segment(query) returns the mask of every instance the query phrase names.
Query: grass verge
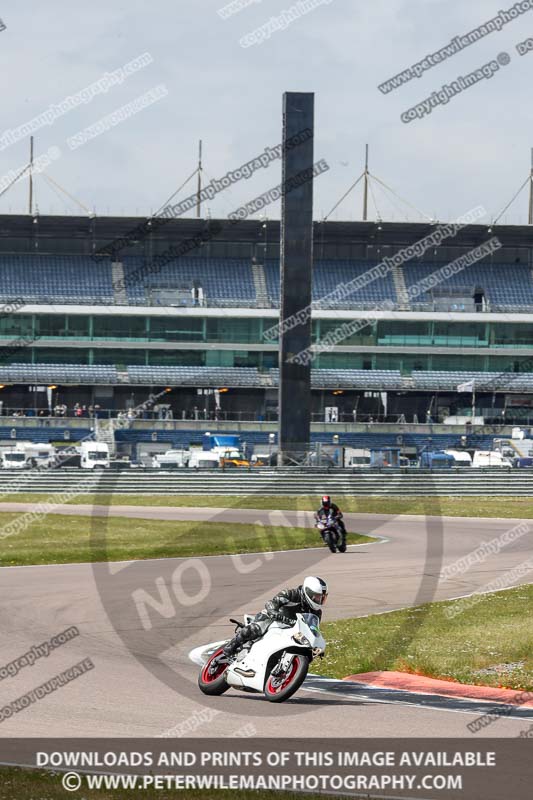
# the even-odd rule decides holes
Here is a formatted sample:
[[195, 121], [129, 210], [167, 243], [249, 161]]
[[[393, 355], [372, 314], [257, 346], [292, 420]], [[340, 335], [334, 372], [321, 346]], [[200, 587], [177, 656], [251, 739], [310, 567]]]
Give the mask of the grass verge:
[[[533, 518], [533, 497], [483, 496], [454, 497], [376, 496], [357, 497], [338, 495], [334, 498], [345, 512], [427, 515], [433, 507], [436, 514], [447, 516], [518, 518]], [[180, 507], [213, 507], [291, 510], [316, 510], [320, 504], [320, 496], [282, 496], [248, 495], [244, 496], [198, 495], [181, 496], [120, 494], [110, 495], [79, 495], [68, 502], [72, 504], [138, 505]], [[0, 502], [53, 502], [54, 494], [19, 493], [0, 496]]]
[[[492, 594], [474, 596], [462, 612], [461, 601], [437, 602], [386, 614], [357, 619], [350, 619], [324, 624], [323, 630], [328, 646], [324, 660], [313, 662], [313, 671], [329, 677], [341, 678], [351, 674], [389, 670], [402, 671], [464, 683], [533, 691], [533, 585], [523, 585], [516, 588]], [[460, 612], [450, 618], [446, 610], [453, 609]]]
[[[64, 800], [80, 795], [65, 791], [61, 784], [61, 774], [15, 768], [0, 768], [0, 800], [49, 800]], [[176, 791], [156, 790], [152, 791], [148, 789], [140, 793], [145, 800], [170, 800], [178, 797], [190, 800], [246, 800], [302, 800], [301, 794], [260, 791], [228, 791], [180, 790]], [[132, 800], [132, 790], [91, 790], [83, 789], [82, 797], [86, 800]], [[321, 794], [320, 796], [305, 794], [306, 800], [326, 800], [330, 796]]]
[[[317, 533], [312, 529], [213, 522], [205, 522], [147, 520], [119, 517], [97, 518], [48, 514], [44, 519], [31, 521], [28, 527], [12, 535], [5, 535], [9, 524], [24, 517], [16, 513], [1, 513], [0, 518], [0, 566], [126, 560], [171, 557], [182, 557], [262, 552], [323, 546]], [[370, 537], [351, 533], [348, 538], [349, 545], [375, 541]]]

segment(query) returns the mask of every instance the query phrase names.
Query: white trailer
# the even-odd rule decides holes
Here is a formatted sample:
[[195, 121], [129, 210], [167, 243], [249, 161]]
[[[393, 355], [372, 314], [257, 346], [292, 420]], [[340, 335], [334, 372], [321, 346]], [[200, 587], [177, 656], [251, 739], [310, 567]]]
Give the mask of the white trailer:
[[24, 453], [28, 466], [42, 468], [50, 468], [54, 466], [56, 462], [57, 452], [55, 447], [49, 443], [42, 444], [31, 442], [18, 442], [14, 450]]
[[28, 464], [24, 452], [15, 448], [4, 448], [0, 453], [0, 469], [24, 469], [28, 467]]

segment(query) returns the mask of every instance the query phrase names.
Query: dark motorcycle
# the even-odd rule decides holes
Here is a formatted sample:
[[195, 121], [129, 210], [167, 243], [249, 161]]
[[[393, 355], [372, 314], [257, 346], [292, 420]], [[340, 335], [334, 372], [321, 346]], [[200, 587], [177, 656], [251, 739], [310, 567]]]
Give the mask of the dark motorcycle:
[[317, 529], [320, 531], [323, 541], [329, 548], [332, 553], [339, 552], [343, 553], [346, 552], [346, 542], [344, 534], [337, 520], [330, 514], [327, 518], [318, 520], [316, 524]]

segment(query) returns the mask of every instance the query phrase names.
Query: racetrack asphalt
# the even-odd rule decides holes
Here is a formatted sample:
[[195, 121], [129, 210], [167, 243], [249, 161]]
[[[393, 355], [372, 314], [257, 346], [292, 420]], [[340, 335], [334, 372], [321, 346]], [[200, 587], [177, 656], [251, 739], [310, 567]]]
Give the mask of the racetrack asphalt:
[[[348, 530], [381, 536], [379, 543], [351, 546], [345, 555], [313, 550], [290, 551], [269, 556], [216, 556], [199, 559], [209, 575], [209, 593], [199, 612], [195, 605], [151, 608], [149, 637], [132, 600], [140, 589], [156, 594], [155, 588], [170, 587], [177, 574], [190, 565], [191, 559], [158, 559], [105, 565], [111, 579], [102, 582], [91, 564], [78, 564], [0, 568], [0, 640], [2, 644], [0, 668], [32, 647], [76, 624], [81, 635], [17, 674], [0, 680], [0, 708], [87, 656], [91, 658], [96, 668], [0, 723], [0, 736], [142, 736], [183, 735], [228, 737], [240, 732], [261, 736], [336, 735], [373, 737], [470, 736], [467, 723], [493, 706], [481, 703], [430, 702], [419, 696], [310, 680], [289, 703], [274, 708], [258, 695], [244, 695], [231, 691], [219, 698], [206, 698], [195, 687], [198, 668], [188, 657], [192, 648], [231, 636], [233, 629], [226, 618], [258, 610], [267, 599], [285, 585], [296, 585], [308, 573], [318, 572], [327, 579], [331, 590], [325, 615], [329, 619], [375, 614], [428, 601], [460, 597], [481, 589], [531, 557], [533, 548], [530, 531], [452, 580], [439, 579], [439, 570], [476, 549], [481, 543], [515, 527], [521, 520], [348, 514], [344, 515]], [[258, 510], [71, 505], [59, 507], [52, 513], [124, 516], [147, 519], [191, 520], [200, 536], [202, 522], [211, 520], [306, 527], [312, 524], [311, 512], [273, 512]], [[525, 709], [517, 709], [475, 735], [514, 737], [532, 724]], [[186, 689], [182, 692], [158, 677], [160, 660]], [[2, 503], [0, 511], [31, 511], [32, 504]], [[509, 582], [511, 586], [529, 580], [531, 575]], [[193, 591], [185, 581], [183, 588], [188, 597]]]

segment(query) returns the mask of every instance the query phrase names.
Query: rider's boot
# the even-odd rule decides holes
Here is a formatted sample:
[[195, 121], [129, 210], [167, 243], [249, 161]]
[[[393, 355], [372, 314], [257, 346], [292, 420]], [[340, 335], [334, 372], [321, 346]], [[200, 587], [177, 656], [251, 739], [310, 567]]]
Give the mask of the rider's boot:
[[234, 657], [247, 642], [260, 638], [263, 632], [260, 626], [257, 623], [253, 622], [240, 628], [234, 637], [223, 647], [223, 656], [228, 659], [233, 659]]
[[246, 641], [248, 637], [245, 635], [243, 635], [243, 629], [240, 629], [238, 633], [224, 646], [222, 654], [225, 659], [229, 660], [233, 658], [238, 652]]

